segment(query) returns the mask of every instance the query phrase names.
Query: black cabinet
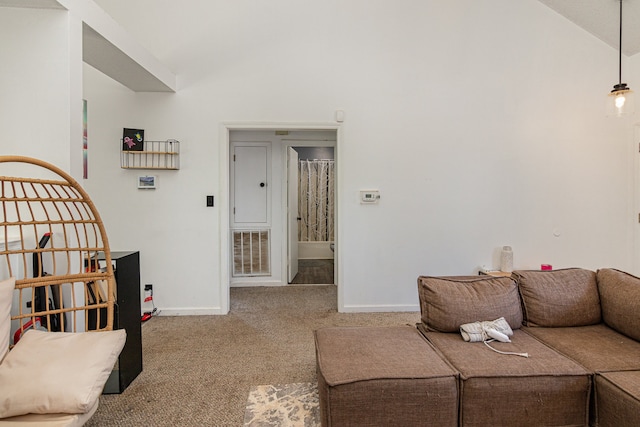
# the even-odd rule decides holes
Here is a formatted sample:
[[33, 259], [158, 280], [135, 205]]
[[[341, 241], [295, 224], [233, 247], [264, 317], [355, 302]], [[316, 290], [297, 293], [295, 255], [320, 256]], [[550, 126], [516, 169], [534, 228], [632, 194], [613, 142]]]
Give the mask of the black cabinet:
[[[113, 370], [104, 387], [103, 394], [122, 393], [126, 388], [138, 375], [142, 370], [142, 348], [141, 327], [140, 284], [139, 252], [125, 252], [113, 251], [111, 257], [114, 267], [114, 271], [116, 286], [116, 297], [114, 313], [114, 329], [125, 329], [127, 333], [127, 338], [123, 349]], [[104, 255], [98, 259], [104, 261]]]

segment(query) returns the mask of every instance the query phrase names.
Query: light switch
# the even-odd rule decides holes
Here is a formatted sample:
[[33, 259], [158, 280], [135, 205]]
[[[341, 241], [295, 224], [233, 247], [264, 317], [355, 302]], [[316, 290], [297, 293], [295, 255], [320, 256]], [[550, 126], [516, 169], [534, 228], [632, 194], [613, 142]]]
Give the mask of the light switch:
[[206, 206], [209, 207], [213, 207], [214, 205], [214, 197], [213, 195], [210, 195], [206, 196]]

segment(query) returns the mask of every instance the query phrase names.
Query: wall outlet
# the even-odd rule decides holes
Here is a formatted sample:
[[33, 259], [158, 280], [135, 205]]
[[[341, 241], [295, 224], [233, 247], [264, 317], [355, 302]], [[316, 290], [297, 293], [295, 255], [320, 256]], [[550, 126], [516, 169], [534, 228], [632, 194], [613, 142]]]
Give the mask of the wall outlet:
[[145, 284], [144, 291], [151, 291], [152, 293], [153, 289], [153, 285], [151, 284]]

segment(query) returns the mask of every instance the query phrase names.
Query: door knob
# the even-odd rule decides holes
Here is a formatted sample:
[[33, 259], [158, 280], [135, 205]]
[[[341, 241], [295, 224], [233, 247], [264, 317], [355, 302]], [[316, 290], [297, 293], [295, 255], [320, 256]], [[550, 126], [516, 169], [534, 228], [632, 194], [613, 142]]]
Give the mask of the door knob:
[[266, 184], [263, 182], [261, 182], [260, 185], [260, 187], [265, 187]]

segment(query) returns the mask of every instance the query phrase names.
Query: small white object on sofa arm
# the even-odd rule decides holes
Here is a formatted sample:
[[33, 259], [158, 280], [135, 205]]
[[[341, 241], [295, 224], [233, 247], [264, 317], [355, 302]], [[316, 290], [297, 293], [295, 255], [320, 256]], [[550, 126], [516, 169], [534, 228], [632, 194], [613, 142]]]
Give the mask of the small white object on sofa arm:
[[73, 333], [65, 332], [47, 332], [35, 330], [29, 330], [6, 356], [0, 367], [0, 419], [25, 414], [82, 414], [91, 411], [95, 405], [126, 341], [126, 334], [124, 330]]

